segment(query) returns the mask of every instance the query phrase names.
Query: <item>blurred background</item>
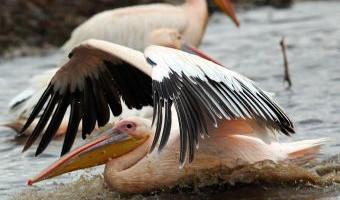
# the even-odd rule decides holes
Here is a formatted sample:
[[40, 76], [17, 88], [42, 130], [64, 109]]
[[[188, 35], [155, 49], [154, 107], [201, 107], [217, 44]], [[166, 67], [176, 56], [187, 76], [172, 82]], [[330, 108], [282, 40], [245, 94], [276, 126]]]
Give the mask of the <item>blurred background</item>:
[[[70, 35], [71, 31], [77, 26], [91, 16], [101, 11], [125, 6], [158, 2], [175, 3], [181, 3], [181, 0], [92, 0], [7, 0], [2, 0], [0, 6], [0, 41], [1, 45], [0, 50], [0, 55], [7, 57], [11, 55], [16, 55], [32, 53], [32, 47], [40, 47], [49, 48], [62, 45]], [[264, 6], [269, 5], [278, 8], [286, 8], [292, 5], [293, 0], [233, 0], [239, 10], [245, 10], [253, 8], [257, 6]], [[212, 12], [216, 8], [210, 3], [210, 9]], [[14, 48], [17, 50], [13, 52]]]

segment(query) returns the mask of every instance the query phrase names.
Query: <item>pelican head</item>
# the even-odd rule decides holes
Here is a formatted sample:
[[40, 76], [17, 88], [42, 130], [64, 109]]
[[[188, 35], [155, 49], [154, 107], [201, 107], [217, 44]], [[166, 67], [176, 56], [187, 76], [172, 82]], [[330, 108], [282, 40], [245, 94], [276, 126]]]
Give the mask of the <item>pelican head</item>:
[[[118, 158], [121, 159], [125, 157], [128, 157], [127, 162], [121, 163], [125, 165], [124, 168], [128, 168], [140, 159], [145, 156], [149, 148], [153, 133], [151, 126], [151, 121], [146, 119], [135, 117], [130, 117], [116, 122], [114, 126], [109, 128], [105, 128], [99, 131], [100, 136], [94, 140], [79, 147], [60, 158], [60, 159], [44, 170], [36, 176], [28, 181], [28, 185], [31, 185], [37, 182], [55, 177], [63, 174], [69, 172], [101, 165], [113, 161]], [[140, 151], [141, 151], [136, 153], [135, 151]], [[128, 156], [133, 156], [132, 158]]]
[[238, 28], [240, 25], [240, 23], [236, 15], [235, 9], [234, 8], [230, 0], [213, 0], [213, 1], [221, 11], [230, 17], [231, 19], [235, 24]]

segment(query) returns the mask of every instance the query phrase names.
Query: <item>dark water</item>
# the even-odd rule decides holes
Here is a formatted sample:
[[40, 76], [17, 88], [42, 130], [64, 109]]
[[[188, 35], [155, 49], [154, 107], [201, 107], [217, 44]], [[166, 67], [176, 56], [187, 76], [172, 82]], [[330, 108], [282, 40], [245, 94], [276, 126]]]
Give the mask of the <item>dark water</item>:
[[[309, 188], [308, 184], [272, 184], [281, 182], [279, 177], [263, 185], [257, 183], [256, 174], [252, 174], [241, 181], [241, 185], [215, 188], [206, 188], [194, 193], [186, 190], [179, 192], [163, 192], [151, 195], [142, 195], [126, 196], [107, 190], [100, 175], [94, 176], [94, 171], [87, 171], [85, 176], [79, 177], [83, 172], [66, 175], [51, 181], [46, 181], [32, 188], [27, 188], [25, 181], [56, 159], [61, 141], [55, 142], [46, 152], [42, 158], [33, 158], [32, 152], [21, 154], [22, 146], [18, 140], [14, 140], [14, 132], [5, 128], [0, 129], [0, 199], [6, 198], [29, 199], [61, 199], [65, 198], [76, 199], [89, 199], [105, 197], [129, 199], [155, 199], [159, 198], [170, 199], [174, 198], [181, 199], [212, 198], [247, 199], [340, 199], [340, 189], [336, 182], [340, 182], [339, 172], [327, 173], [331, 168], [339, 171], [340, 165], [340, 34], [340, 2], [332, 1], [314, 2], [298, 3], [290, 10], [275, 10], [271, 8], [262, 8], [238, 14], [242, 23], [241, 29], [235, 29], [225, 17], [217, 15], [212, 18], [203, 44], [201, 48], [226, 65], [258, 82], [261, 87], [276, 94], [276, 98], [289, 114], [296, 124], [297, 132], [292, 138], [282, 137], [283, 141], [291, 141], [300, 139], [328, 137], [330, 141], [323, 147], [318, 161], [304, 169], [293, 170], [289, 168], [283, 169], [288, 175], [310, 176], [302, 173], [319, 171], [327, 180], [331, 180], [327, 187], [313, 184]], [[60, 55], [54, 54], [42, 57], [19, 58], [9, 61], [5, 61], [0, 64], [0, 121], [5, 121], [11, 118], [6, 112], [7, 101], [26, 86], [32, 75], [51, 67], [60, 60]], [[288, 47], [288, 56], [293, 84], [292, 89], [287, 90], [283, 80], [282, 56], [279, 44], [281, 36], [285, 36]], [[264, 176], [275, 176], [271, 172], [282, 169], [278, 165], [267, 169], [261, 165], [261, 169], [265, 171]], [[97, 169], [95, 173], [99, 173], [101, 169]]]

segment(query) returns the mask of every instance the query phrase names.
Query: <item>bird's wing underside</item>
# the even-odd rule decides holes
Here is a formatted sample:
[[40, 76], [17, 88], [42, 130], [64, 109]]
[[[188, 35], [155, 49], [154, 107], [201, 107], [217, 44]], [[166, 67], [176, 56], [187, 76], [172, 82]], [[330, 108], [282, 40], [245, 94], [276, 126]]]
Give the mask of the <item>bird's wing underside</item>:
[[267, 128], [277, 130], [287, 135], [294, 132], [293, 125], [284, 112], [270, 96], [254, 84], [254, 82], [239, 74], [197, 56], [180, 51], [163, 47], [155, 46], [151, 46], [146, 49], [145, 54], [147, 60], [153, 67], [152, 75], [153, 81], [154, 119], [157, 119], [157, 124], [154, 142], [152, 148], [152, 150], [160, 139], [159, 148], [161, 149], [165, 146], [169, 136], [171, 127], [171, 108], [173, 104], [177, 112], [180, 129], [180, 162], [184, 164], [187, 154], [190, 162], [193, 158], [196, 145], [198, 145], [198, 138], [200, 134], [208, 134], [208, 125], [218, 126], [218, 120], [249, 119], [254, 119]]
[[55, 74], [46, 90], [33, 110], [23, 129], [24, 131], [29, 126], [37, 115], [43, 111], [39, 121], [32, 134], [27, 140], [24, 150], [28, 149], [38, 138], [41, 133], [44, 132], [36, 152], [37, 155], [44, 151], [54, 136], [63, 118], [68, 107], [70, 107], [70, 116], [62, 150], [62, 155], [69, 151], [73, 144], [80, 124], [82, 121], [82, 134], [83, 138], [94, 130], [96, 124], [100, 127], [108, 123], [110, 116], [110, 109], [114, 116], [119, 116], [122, 112], [121, 98], [128, 108], [133, 108], [140, 109], [144, 106], [152, 105], [152, 92], [151, 67], [146, 62], [142, 53], [125, 47], [102, 41], [96, 40], [90, 40], [75, 48], [70, 54], [70, 60]]

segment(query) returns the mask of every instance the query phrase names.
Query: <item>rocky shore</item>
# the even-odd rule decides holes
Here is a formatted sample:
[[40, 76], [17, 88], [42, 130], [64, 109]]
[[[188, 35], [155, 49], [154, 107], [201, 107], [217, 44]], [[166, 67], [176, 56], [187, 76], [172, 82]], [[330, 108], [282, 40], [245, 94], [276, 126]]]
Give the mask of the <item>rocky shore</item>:
[[[158, 0], [96, 0], [44, 0], [2, 0], [0, 6], [0, 56], [5, 57], [10, 57], [41, 52], [41, 49], [52, 49], [63, 44], [65, 40], [69, 37], [72, 30], [89, 17], [101, 11], [130, 5], [157, 2], [161, 2]], [[293, 0], [234, 0], [234, 2], [239, 9], [247, 9], [255, 6], [270, 5], [277, 7], [285, 7], [290, 6]], [[180, 3], [182, 0], [166, 0], [162, 2]], [[212, 5], [211, 10], [215, 9]]]

